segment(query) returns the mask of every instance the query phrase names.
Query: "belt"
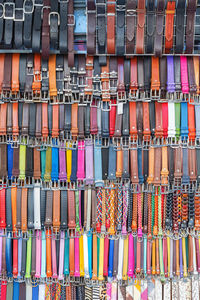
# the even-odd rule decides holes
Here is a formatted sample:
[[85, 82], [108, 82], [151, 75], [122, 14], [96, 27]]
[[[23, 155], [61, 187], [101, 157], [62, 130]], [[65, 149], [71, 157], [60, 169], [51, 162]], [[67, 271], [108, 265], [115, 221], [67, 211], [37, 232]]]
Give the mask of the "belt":
[[157, 4], [156, 19], [155, 39], [154, 42], [154, 52], [156, 56], [161, 56], [162, 52], [162, 43], [163, 31], [164, 17], [164, 13], [165, 3], [163, 0], [159, 0]]
[[1, 0], [0, 3], [0, 17], [1, 15], [0, 22], [0, 29], [1, 27], [0, 32], [0, 43], [4, 42], [3, 41], [3, 32], [4, 20], [3, 15], [4, 17], [4, 0]]
[[144, 53], [144, 35], [145, 17], [146, 11], [145, 6], [145, 2], [144, 0], [140, 0], [139, 2], [138, 0], [137, 13], [138, 13], [137, 24], [136, 42], [136, 52], [137, 54], [141, 54]]
[[116, 3], [111, 0], [108, 0], [107, 3], [107, 50], [108, 54], [115, 54], [115, 27], [116, 19], [115, 17]]
[[74, 4], [73, 0], [69, 0], [68, 9], [68, 59], [69, 65], [71, 68], [74, 64], [74, 31], [75, 23], [74, 8]]
[[176, 10], [176, 37], [175, 35], [176, 41], [176, 53], [183, 53], [184, 41], [184, 24], [185, 6], [185, 1], [183, 0], [179, 0], [178, 3]]
[[134, 53], [135, 41], [135, 30], [136, 12], [136, 1], [130, 1], [132, 0], [128, 1], [127, 0], [126, 9], [126, 54], [132, 54]]
[[[58, 14], [58, 8], [57, 10], [57, 14], [55, 13], [56, 20], [55, 18], [54, 22], [55, 20], [56, 31], [58, 31], [58, 26], [60, 25], [59, 29], [59, 33], [56, 34], [59, 34], [59, 50], [60, 48], [61, 53], [66, 52], [67, 52], [67, 34], [68, 32], [67, 27], [68, 21], [66, 15], [67, 15], [68, 7], [68, 2], [66, 1], [61, 1], [60, 3], [59, 12]], [[56, 7], [58, 5], [57, 3]], [[56, 38], [57, 39], [58, 41], [58, 38]]]
[[187, 6], [186, 10], [187, 14], [186, 34], [186, 53], [192, 53], [193, 49], [194, 41], [194, 25], [196, 9], [196, 5], [197, 5], [196, 1], [190, 1]]
[[51, 5], [51, 11], [49, 15], [49, 19], [50, 33], [50, 45], [53, 49], [57, 49], [58, 45], [58, 28], [60, 24], [60, 16], [58, 12], [58, 0], [54, 0], [56, 1], [49, 1], [51, 2], [50, 7]]
[[125, 0], [117, 0], [116, 4], [117, 4], [116, 10], [117, 12], [116, 32], [116, 54], [119, 55], [124, 55], [125, 51], [125, 43], [124, 45], [125, 39], [125, 4]]
[[147, 30], [146, 35], [147, 33], [146, 40], [146, 52], [149, 53], [153, 53], [154, 45], [154, 35], [155, 17], [155, 5], [154, 0], [149, 0], [147, 4], [147, 8], [146, 12], [147, 16], [146, 23], [147, 21]]
[[18, 0], [16, 1], [15, 2], [15, 17], [14, 34], [14, 43], [16, 48], [20, 48], [23, 44], [23, 37], [22, 35], [23, 31], [24, 13], [23, 6], [23, 2], [22, 0]]
[[167, 3], [166, 16], [165, 33], [165, 52], [168, 53], [169, 53], [173, 46], [173, 40], [174, 22], [174, 17], [176, 5], [176, 2], [174, 1], [170, 1]]
[[13, 31], [13, 23], [15, 11], [15, 5], [14, 1], [10, 0], [6, 0], [4, 3], [4, 39], [4, 44], [7, 48], [11, 48], [12, 47]]
[[34, 9], [34, 2], [31, 0], [26, 0], [23, 5], [24, 13], [24, 35], [23, 33], [24, 46], [27, 48], [31, 48], [32, 44], [32, 21]]
[[33, 52], [38, 52], [40, 51], [41, 39], [41, 29], [42, 23], [41, 19], [42, 15], [42, 11], [43, 1], [41, 0], [36, 0], [34, 4], [35, 8], [34, 9], [33, 24], [32, 41], [32, 46]]
[[49, 18], [50, 10], [51, 8], [50, 3], [51, 5], [50, 0], [47, 0], [43, 1], [44, 8], [43, 9], [43, 15], [42, 32], [42, 58], [44, 59], [48, 59], [49, 55], [50, 39], [50, 33]]
[[106, 8], [106, 4], [104, 0], [97, 0], [96, 3], [97, 21], [97, 37], [98, 53], [102, 55], [103, 55], [99, 57], [99, 62], [102, 66], [106, 64], [106, 56], [104, 56], [105, 54], [106, 48], [106, 14], [105, 16]]
[[88, 1], [87, 6], [88, 17], [87, 30], [88, 35], [87, 36], [87, 46], [88, 54], [95, 54], [95, 40], [96, 22], [96, 8], [95, 1], [91, 0], [92, 1]]

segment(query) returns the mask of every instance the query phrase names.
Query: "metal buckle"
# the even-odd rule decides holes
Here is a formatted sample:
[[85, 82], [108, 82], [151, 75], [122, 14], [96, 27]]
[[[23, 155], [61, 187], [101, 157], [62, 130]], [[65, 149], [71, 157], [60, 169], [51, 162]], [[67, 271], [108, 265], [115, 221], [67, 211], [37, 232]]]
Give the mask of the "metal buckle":
[[[32, 14], [34, 10], [34, 0], [25, 0], [23, 4], [23, 6], [24, 14]], [[28, 9], [27, 11], [27, 8], [31, 8], [30, 12]]]
[[125, 91], [117, 91], [117, 100], [121, 102], [126, 103], [127, 102], [126, 93]]
[[33, 73], [34, 78], [34, 82], [41, 82], [42, 80], [42, 75], [40, 71], [34, 71], [34, 75]]
[[57, 16], [55, 17], [57, 17], [58, 27], [60, 24], [60, 14], [57, 12], [51, 12], [49, 15], [49, 20], [48, 18], [49, 27], [51, 22], [51, 17]]
[[70, 17], [71, 18], [72, 16], [73, 22], [71, 23], [69, 23], [66, 25], [71, 26], [75, 26], [75, 15], [73, 14], [68, 14], [68, 19]]
[[[15, 16], [15, 3], [11, 3], [8, 2], [4, 3], [4, 19], [13, 20], [14, 20]], [[11, 13], [12, 15], [9, 14]]]
[[0, 15], [0, 19], [4, 18], [4, 13], [5, 11], [4, 6], [1, 2], [0, 5], [0, 11], [2, 11], [2, 14]]
[[138, 89], [136, 90], [130, 90], [129, 95], [129, 101], [132, 101], [130, 102], [135, 101], [139, 98], [139, 90]]
[[[14, 21], [17, 22], [15, 21], [22, 22], [24, 21], [24, 9], [22, 8], [15, 8], [15, 14]], [[20, 17], [17, 17], [17, 12], [20, 13], [21, 13], [23, 14], [18, 16]]]
[[150, 93], [150, 98], [153, 100], [160, 100], [161, 91], [159, 88], [159, 91], [155, 90], [152, 90], [151, 88]]

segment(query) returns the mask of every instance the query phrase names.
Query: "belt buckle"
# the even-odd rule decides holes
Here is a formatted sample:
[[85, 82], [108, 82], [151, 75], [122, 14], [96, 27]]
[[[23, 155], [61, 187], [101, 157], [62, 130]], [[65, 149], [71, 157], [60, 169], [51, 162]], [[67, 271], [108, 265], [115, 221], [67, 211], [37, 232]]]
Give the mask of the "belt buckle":
[[48, 102], [49, 98], [50, 98], [49, 93], [49, 91], [42, 91], [41, 94], [42, 102]]
[[138, 94], [138, 99], [135, 100], [144, 101], [145, 97], [145, 91], [140, 91], [139, 89]]
[[4, 18], [5, 8], [4, 10], [4, 6], [1, 2], [0, 4], [0, 11], [2, 11], [1, 16], [0, 14], [0, 19], [3, 19]]
[[73, 14], [68, 14], [68, 19], [71, 18], [72, 18], [72, 22], [70, 24], [69, 21], [67, 25], [70, 26], [75, 26], [75, 15]]
[[7, 101], [5, 102], [10, 101], [11, 97], [11, 91], [9, 90], [3, 90], [2, 93], [1, 97], [3, 101], [2, 103], [5, 103], [3, 102]]
[[150, 93], [150, 98], [153, 100], [160, 100], [161, 91], [159, 88], [159, 91], [155, 90], [152, 90], [151, 88]]
[[189, 103], [194, 104], [200, 104], [200, 95], [199, 94], [195, 94], [193, 100], [195, 101], [191, 103], [191, 102]]
[[[25, 14], [32, 14], [34, 10], [34, 0], [25, 0], [23, 4], [24, 15]], [[28, 8], [27, 7], [32, 9], [30, 11], [26, 9]]]
[[[7, 20], [5, 19], [10, 20], [14, 20], [15, 16], [15, 3], [7, 2], [5, 2], [4, 5], [4, 19]], [[8, 10], [10, 9], [12, 10], [7, 12], [7, 10]], [[12, 15], [8, 15], [11, 13], [12, 13]]]
[[[15, 8], [15, 12], [14, 21], [17, 22], [24, 22], [24, 18], [25, 20], [24, 15], [24, 9], [22, 8]], [[19, 16], [17, 16], [17, 13], [19, 13]], [[20, 14], [21, 12], [21, 16]]]
[[167, 100], [166, 98], [166, 100], [171, 101], [175, 101], [175, 92], [167, 92], [166, 95]]
[[87, 104], [91, 104], [93, 99], [93, 94], [85, 94], [85, 96], [83, 102]]
[[126, 103], [127, 101], [126, 92], [124, 91], [117, 91], [117, 100], [122, 103]]
[[12, 103], [17, 101], [20, 100], [20, 92], [15, 92], [11, 94], [11, 97], [10, 102]]
[[0, 138], [0, 144], [4, 144], [7, 143], [7, 136], [5, 135], [1, 135]]
[[190, 92], [189, 94], [187, 93], [182, 93], [183, 101], [185, 102], [189, 101], [187, 102], [190, 102], [190, 97], [191, 99]]
[[25, 91], [24, 94], [24, 102], [28, 103], [33, 102], [33, 92], [32, 89], [29, 93], [29, 91]]
[[167, 140], [168, 146], [169, 144], [172, 148], [176, 148], [179, 147], [179, 142], [176, 137], [177, 136], [173, 137], [168, 137], [168, 142]]
[[129, 101], [132, 102], [137, 101], [139, 97], [139, 90], [137, 89], [135, 90], [130, 90], [129, 95]]
[[38, 91], [37, 89], [36, 91], [32, 91], [32, 100], [35, 102], [40, 102], [41, 101], [41, 97], [42, 95], [40, 90]]
[[48, 20], [49, 27], [51, 24], [51, 18], [53, 17], [57, 17], [57, 22], [59, 27], [60, 23], [60, 14], [57, 12], [50, 12]]
[[150, 91], [146, 90], [144, 92], [144, 101], [146, 102], [150, 102], [151, 100], [151, 98]]
[[[105, 111], [110, 111], [111, 109], [111, 101], [110, 100], [108, 101], [101, 101], [100, 106], [101, 104], [101, 110], [107, 112]], [[104, 104], [105, 103], [107, 107], [105, 109]]]

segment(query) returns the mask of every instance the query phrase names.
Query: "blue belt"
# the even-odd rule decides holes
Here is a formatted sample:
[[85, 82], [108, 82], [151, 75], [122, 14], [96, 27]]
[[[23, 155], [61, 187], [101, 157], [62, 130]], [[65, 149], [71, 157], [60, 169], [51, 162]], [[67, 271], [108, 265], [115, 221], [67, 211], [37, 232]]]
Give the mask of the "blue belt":
[[188, 131], [189, 133], [188, 128], [188, 108], [187, 103], [181, 103], [181, 139], [184, 140], [182, 139], [187, 139], [188, 137]]
[[[59, 155], [59, 151], [58, 147], [52, 147], [52, 164], [51, 179], [53, 181], [58, 181], [59, 175], [59, 159], [58, 161]], [[55, 141], [53, 141], [54, 146], [55, 145]]]
[[13, 162], [13, 149], [10, 143], [9, 145], [8, 143], [7, 148], [7, 159], [8, 175], [8, 179], [10, 180], [12, 176]]
[[138, 172], [139, 180], [139, 184], [143, 184], [144, 182], [143, 170], [142, 165], [142, 148], [138, 148]]

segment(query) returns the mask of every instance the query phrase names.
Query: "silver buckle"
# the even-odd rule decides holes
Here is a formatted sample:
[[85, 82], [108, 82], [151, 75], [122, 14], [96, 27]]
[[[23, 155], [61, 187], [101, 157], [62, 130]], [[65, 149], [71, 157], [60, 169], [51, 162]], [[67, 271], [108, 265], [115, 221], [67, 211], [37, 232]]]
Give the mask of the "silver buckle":
[[150, 98], [153, 100], [160, 100], [161, 90], [159, 89], [158, 93], [157, 90], [152, 90], [151, 88], [150, 94]]
[[3, 4], [1, 2], [0, 4], [0, 9], [2, 9], [2, 15], [0, 15], [0, 19], [4, 18], [5, 9]]
[[[30, 11], [27, 10], [26, 6], [27, 4], [25, 3], [29, 1], [30, 3], [30, 0], [25, 0], [23, 4], [24, 15], [25, 14], [32, 14], [34, 10], [34, 0], [31, 0], [31, 3], [32, 7]], [[28, 7], [30, 7], [29, 4]]]
[[51, 22], [51, 17], [56, 16], [57, 16], [58, 22], [58, 27], [60, 24], [60, 14], [57, 12], [51, 12], [49, 15], [49, 20], [48, 18], [49, 27]]
[[[8, 2], [4, 3], [4, 19], [13, 20], [14, 20], [15, 16], [15, 3], [6, 3]], [[7, 12], [7, 7], [9, 11], [10, 7], [12, 10], [12, 16], [9, 16], [10, 11]]]
[[[17, 22], [15, 21], [22, 22], [24, 21], [24, 9], [22, 8], [15, 8], [15, 12], [14, 21]], [[18, 17], [20, 18], [16, 17], [16, 12], [21, 12], [22, 14], [22, 16]]]
[[68, 14], [68, 19], [69, 17], [73, 19], [73, 22], [71, 23], [69, 23], [66, 25], [71, 26], [75, 26], [75, 15], [73, 14]]

